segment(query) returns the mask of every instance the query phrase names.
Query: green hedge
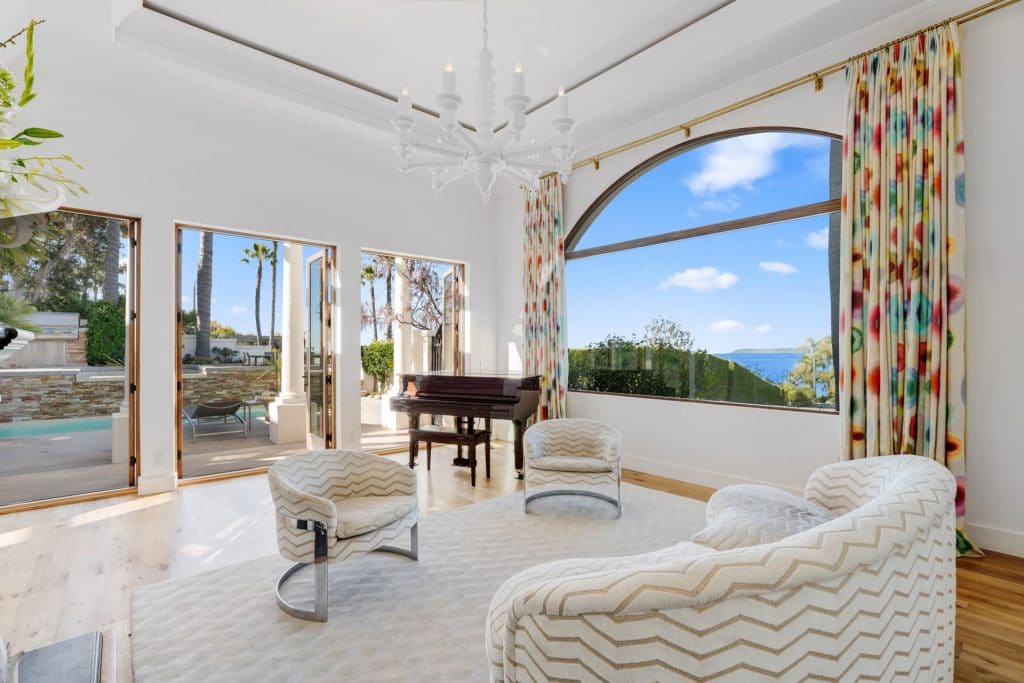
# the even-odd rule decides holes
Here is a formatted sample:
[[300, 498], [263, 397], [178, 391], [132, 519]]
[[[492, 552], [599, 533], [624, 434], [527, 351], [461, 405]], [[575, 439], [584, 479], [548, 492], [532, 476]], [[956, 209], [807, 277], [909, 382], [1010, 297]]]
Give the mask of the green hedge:
[[85, 313], [87, 320], [87, 340], [86, 357], [89, 365], [124, 365], [125, 333], [124, 304], [104, 301], [91, 302]]
[[654, 347], [624, 341], [569, 351], [569, 389], [654, 396], [673, 397], [769, 405], [786, 405], [785, 395], [780, 387], [762, 378], [745, 367], [702, 351], [691, 351], [665, 347]]
[[393, 341], [385, 341], [377, 340], [361, 347], [361, 358], [363, 371], [368, 375], [374, 378], [377, 391], [384, 391], [390, 384], [394, 370], [394, 346]]

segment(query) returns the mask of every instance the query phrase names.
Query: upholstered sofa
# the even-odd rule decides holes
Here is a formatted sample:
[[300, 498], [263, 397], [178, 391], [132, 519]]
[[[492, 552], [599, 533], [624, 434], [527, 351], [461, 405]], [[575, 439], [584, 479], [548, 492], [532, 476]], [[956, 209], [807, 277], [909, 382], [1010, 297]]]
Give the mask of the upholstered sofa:
[[721, 551], [690, 541], [640, 556], [556, 561], [534, 567], [506, 580], [493, 597], [486, 626], [486, 648], [494, 682], [550, 679], [644, 681], [689, 680], [738, 681], [821, 678], [831, 680], [952, 680], [955, 613], [955, 480], [941, 464], [919, 456], [889, 456], [828, 465], [812, 473], [803, 498], [837, 515], [833, 519], [776, 541]]

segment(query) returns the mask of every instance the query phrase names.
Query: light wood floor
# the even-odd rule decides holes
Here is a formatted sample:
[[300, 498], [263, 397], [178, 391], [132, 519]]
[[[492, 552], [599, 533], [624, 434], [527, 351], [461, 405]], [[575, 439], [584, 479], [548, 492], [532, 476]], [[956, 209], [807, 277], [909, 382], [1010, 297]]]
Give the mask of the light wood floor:
[[[0, 634], [12, 641], [14, 649], [28, 649], [96, 630], [104, 632], [104, 681], [130, 681], [130, 600], [133, 587], [192, 574], [276, 553], [273, 512], [265, 476], [252, 476], [185, 487], [176, 492], [142, 498], [122, 497], [0, 516]], [[1024, 681], [1024, 560], [992, 553], [984, 560], [961, 560], [958, 566], [958, 638], [962, 646], [957, 663], [957, 681]], [[422, 464], [417, 468], [423, 513], [458, 507], [520, 490], [522, 484], [511, 477], [511, 458], [504, 447], [496, 447], [491, 481], [479, 477], [476, 489], [469, 487], [467, 470], [451, 467], [446, 452], [438, 448], [430, 474]], [[628, 471], [623, 480], [704, 501], [714, 491], [708, 488]], [[403, 454], [390, 457], [403, 463]]]

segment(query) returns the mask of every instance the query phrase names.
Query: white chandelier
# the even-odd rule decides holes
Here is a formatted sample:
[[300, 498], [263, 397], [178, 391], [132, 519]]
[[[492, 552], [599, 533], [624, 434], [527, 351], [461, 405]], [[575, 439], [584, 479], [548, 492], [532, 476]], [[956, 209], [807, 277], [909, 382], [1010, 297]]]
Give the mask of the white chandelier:
[[576, 122], [570, 117], [568, 98], [560, 87], [558, 97], [558, 117], [552, 122], [553, 136], [548, 144], [519, 145], [530, 101], [525, 92], [525, 75], [521, 66], [516, 66], [512, 74], [510, 94], [503, 101], [509, 112], [509, 122], [500, 131], [495, 132], [495, 92], [493, 55], [488, 48], [487, 15], [487, 0], [483, 0], [483, 46], [478, 55], [476, 87], [478, 108], [475, 132], [459, 124], [458, 113], [462, 98], [456, 94], [454, 67], [449, 63], [443, 68], [441, 93], [435, 98], [440, 110], [441, 131], [435, 142], [416, 135], [409, 88], [403, 88], [391, 123], [397, 134], [395, 150], [399, 160], [399, 170], [404, 173], [422, 169], [430, 172], [432, 188], [438, 191], [457, 179], [471, 175], [485, 202], [489, 199], [493, 185], [500, 172], [524, 182], [530, 190], [537, 190], [540, 176], [555, 172], [565, 183], [572, 169], [572, 160], [576, 151], [571, 142], [571, 134]]

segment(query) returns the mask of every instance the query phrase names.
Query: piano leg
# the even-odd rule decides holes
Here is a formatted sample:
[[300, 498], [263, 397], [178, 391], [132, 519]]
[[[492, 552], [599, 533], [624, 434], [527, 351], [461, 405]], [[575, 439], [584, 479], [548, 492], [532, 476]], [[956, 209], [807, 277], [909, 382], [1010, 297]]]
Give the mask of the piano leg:
[[409, 420], [410, 435], [409, 448], [409, 467], [414, 469], [416, 462], [416, 458], [418, 454], [418, 442], [412, 434], [411, 431], [419, 428], [419, 414], [409, 413]]
[[[461, 467], [471, 467], [471, 459], [468, 457], [464, 457], [462, 444], [457, 444], [457, 455], [453, 460], [451, 465]], [[473, 418], [455, 417], [456, 430], [460, 433], [473, 430]], [[468, 446], [467, 448], [467, 456], [468, 454]]]
[[514, 420], [514, 463], [517, 479], [524, 479], [524, 467], [523, 436], [524, 428], [522, 420]]

